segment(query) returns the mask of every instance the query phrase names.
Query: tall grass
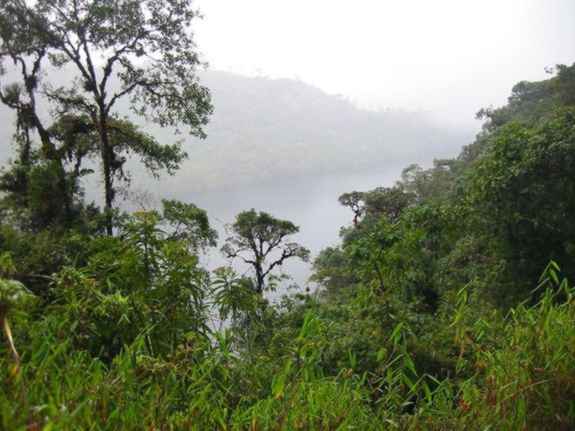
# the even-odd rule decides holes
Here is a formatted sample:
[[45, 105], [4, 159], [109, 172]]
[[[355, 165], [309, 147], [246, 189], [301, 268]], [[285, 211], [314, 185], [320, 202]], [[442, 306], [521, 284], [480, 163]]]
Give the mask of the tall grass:
[[10, 356], [5, 347], [0, 352], [0, 424], [3, 430], [345, 430], [411, 429], [416, 430], [566, 430], [575, 429], [575, 291], [565, 282], [547, 284], [539, 302], [533, 306], [522, 304], [503, 317], [470, 320], [464, 318], [473, 304], [463, 290], [450, 328], [458, 364], [456, 373], [444, 379], [421, 371], [410, 347], [417, 341], [406, 324], [398, 324], [388, 335], [386, 344], [377, 355], [379, 365], [376, 370], [358, 372], [353, 368], [357, 360], [351, 351], [346, 364], [335, 375], [321, 367], [322, 359], [332, 340], [328, 338], [330, 322], [314, 312], [307, 313], [298, 333], [282, 356], [270, 357], [260, 354], [248, 358], [234, 350], [228, 333], [214, 334], [211, 340], [192, 335], [171, 354], [161, 358], [148, 356], [141, 339], [125, 349], [108, 364], [74, 347], [65, 333], [70, 329], [51, 314], [30, 323], [16, 333], [22, 352], [22, 367], [16, 376], [11, 374]]

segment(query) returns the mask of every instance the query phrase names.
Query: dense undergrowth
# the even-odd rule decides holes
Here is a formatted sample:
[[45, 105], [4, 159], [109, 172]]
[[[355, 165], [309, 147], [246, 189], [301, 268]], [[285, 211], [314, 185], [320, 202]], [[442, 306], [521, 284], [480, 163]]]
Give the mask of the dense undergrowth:
[[[566, 282], [556, 285], [556, 269], [551, 267], [544, 282], [547, 291], [535, 306], [519, 305], [504, 316], [499, 311], [475, 320], [467, 311], [477, 305], [465, 288], [457, 294], [457, 307], [449, 325], [433, 337], [422, 339], [415, 336], [407, 321], [399, 323], [388, 331], [382, 329], [377, 315], [378, 301], [371, 292], [362, 292], [339, 310], [317, 310], [318, 304], [297, 304], [302, 321], [288, 329], [283, 324], [276, 339], [248, 356], [235, 350], [229, 333], [213, 334], [210, 339], [190, 335], [163, 358], [147, 355], [142, 335], [108, 362], [75, 347], [72, 323], [58, 314], [18, 322], [17, 338], [22, 348], [22, 367], [15, 373], [10, 358], [2, 357], [3, 390], [0, 396], [3, 429], [253, 429], [435, 429], [571, 429], [575, 419], [573, 400], [575, 385], [575, 292]], [[433, 338], [441, 336], [443, 340], [436, 349]]]

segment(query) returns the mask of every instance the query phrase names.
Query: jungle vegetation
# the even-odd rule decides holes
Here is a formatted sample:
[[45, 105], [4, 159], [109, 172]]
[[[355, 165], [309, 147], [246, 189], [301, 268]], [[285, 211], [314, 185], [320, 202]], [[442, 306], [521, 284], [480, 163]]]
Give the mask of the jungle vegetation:
[[[314, 292], [300, 290], [271, 302], [268, 293], [281, 287], [283, 276], [276, 271], [287, 260], [310, 260], [310, 250], [292, 239], [299, 229], [294, 223], [255, 209], [238, 214], [227, 238], [220, 242], [206, 212], [192, 203], [165, 199], [158, 208], [127, 213], [117, 203], [132, 178], [123, 164], [133, 156], [155, 175], [174, 173], [187, 155], [182, 145], [164, 145], [114, 110], [116, 101], [126, 96], [135, 112], [162, 126], [180, 125], [200, 138], [212, 108], [209, 90], [201, 85], [195, 71], [201, 64], [188, 28], [197, 16], [188, 0], [37, 0], [33, 6], [21, 0], [4, 0], [0, 6], [0, 101], [16, 112], [12, 159], [0, 172], [0, 429], [10, 430], [394, 430], [567, 430], [575, 428], [575, 236], [575, 65], [558, 65], [549, 80], [516, 84], [506, 105], [479, 111], [485, 125], [474, 142], [453, 159], [435, 160], [431, 168], [408, 165], [394, 186], [342, 193], [339, 202], [350, 210], [350, 225], [342, 228], [339, 243], [312, 258]], [[243, 261], [253, 271], [239, 275], [231, 266], [209, 271], [201, 265], [201, 256], [218, 245], [227, 257]], [[85, 200], [84, 178], [99, 175], [103, 206]], [[75, 78], [67, 87], [51, 87], [48, 71], [64, 67], [74, 70]], [[40, 112], [39, 98], [49, 101], [51, 112]], [[111, 76], [119, 77], [120, 87], [110, 86]]]

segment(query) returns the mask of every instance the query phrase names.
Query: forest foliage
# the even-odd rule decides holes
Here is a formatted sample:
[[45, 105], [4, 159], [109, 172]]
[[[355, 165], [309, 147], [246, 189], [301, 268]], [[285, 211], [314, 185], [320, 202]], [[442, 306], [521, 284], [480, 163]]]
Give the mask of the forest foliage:
[[[309, 250], [291, 239], [300, 229], [293, 223], [254, 209], [239, 213], [222, 245], [205, 211], [191, 203], [164, 199], [160, 208], [125, 213], [116, 206], [118, 182], [128, 180], [121, 158], [135, 155], [154, 173], [175, 171], [187, 154], [181, 146], [164, 145], [111, 110], [115, 99], [134, 92], [133, 108], [146, 104], [154, 113], [138, 111], [163, 125], [184, 124], [199, 136], [211, 110], [209, 93], [192, 75], [199, 61], [185, 29], [196, 16], [188, 1], [38, 1], [33, 8], [18, 0], [8, 0], [1, 5], [0, 100], [16, 112], [13, 159], [0, 174], [0, 428], [8, 430], [145, 429], [297, 430], [392, 429], [435, 430], [566, 430], [575, 428], [575, 290], [569, 282], [575, 278], [575, 179], [571, 173], [575, 160], [575, 66], [557, 66], [555, 75], [544, 81], [517, 83], [505, 107], [479, 111], [485, 127], [455, 159], [435, 160], [431, 168], [409, 165], [394, 186], [343, 193], [339, 202], [350, 210], [350, 224], [342, 228], [339, 244], [327, 248], [312, 260], [314, 291], [298, 291], [271, 302], [268, 294], [282, 285], [282, 276], [276, 271], [287, 259], [309, 260]], [[44, 61], [57, 68], [71, 62], [78, 69], [77, 86], [57, 90], [42, 82]], [[227, 258], [243, 260], [253, 271], [242, 275], [227, 266], [208, 272], [201, 258], [218, 244]], [[98, 167], [102, 176], [104, 208], [85, 200], [82, 180]], [[123, 87], [115, 94], [105, 86], [116, 64]], [[55, 108], [48, 116], [37, 112], [36, 97], [47, 97]], [[19, 81], [5, 82], [5, 68], [11, 65], [20, 70]], [[90, 58], [105, 51], [104, 69], [97, 71]], [[117, 19], [131, 16], [127, 32], [116, 31]], [[137, 58], [158, 56], [148, 69]]]

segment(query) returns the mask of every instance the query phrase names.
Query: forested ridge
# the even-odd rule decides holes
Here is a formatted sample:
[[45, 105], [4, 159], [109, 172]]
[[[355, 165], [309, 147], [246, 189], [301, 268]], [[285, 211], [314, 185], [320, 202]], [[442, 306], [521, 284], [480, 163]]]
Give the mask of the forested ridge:
[[[338, 201], [349, 210], [349, 225], [341, 229], [339, 243], [315, 255], [293, 238], [300, 228], [281, 216], [254, 209], [239, 213], [220, 239], [206, 211], [191, 203], [166, 198], [158, 208], [127, 212], [119, 204], [129, 192], [135, 175], [144, 170], [160, 178], [175, 173], [191, 152], [180, 142], [165, 144], [116, 110], [120, 103], [128, 106], [152, 128], [178, 127], [184, 132], [203, 139], [214, 105], [197, 72], [202, 65], [188, 29], [197, 16], [186, 0], [65, 1], [39, 0], [32, 5], [17, 0], [0, 3], [0, 101], [15, 114], [13, 140], [1, 144], [12, 149], [11, 159], [0, 173], [0, 428], [7, 430], [350, 430], [569, 430], [575, 428], [575, 322], [575, 221], [575, 65], [557, 65], [547, 80], [515, 84], [505, 107], [481, 109], [482, 131], [456, 158], [435, 160], [431, 168], [408, 165], [393, 186], [364, 191], [343, 191]], [[282, 290], [288, 275], [278, 271], [286, 261], [311, 261], [315, 290], [290, 290], [278, 301], [270, 301], [269, 292]], [[202, 255], [216, 248], [231, 262], [241, 262], [249, 271], [241, 274], [228, 265], [209, 272], [202, 264]], [[65, 67], [74, 71], [74, 79], [55, 85], [46, 71]], [[101, 196], [101, 203], [86, 201], [88, 178]]]

